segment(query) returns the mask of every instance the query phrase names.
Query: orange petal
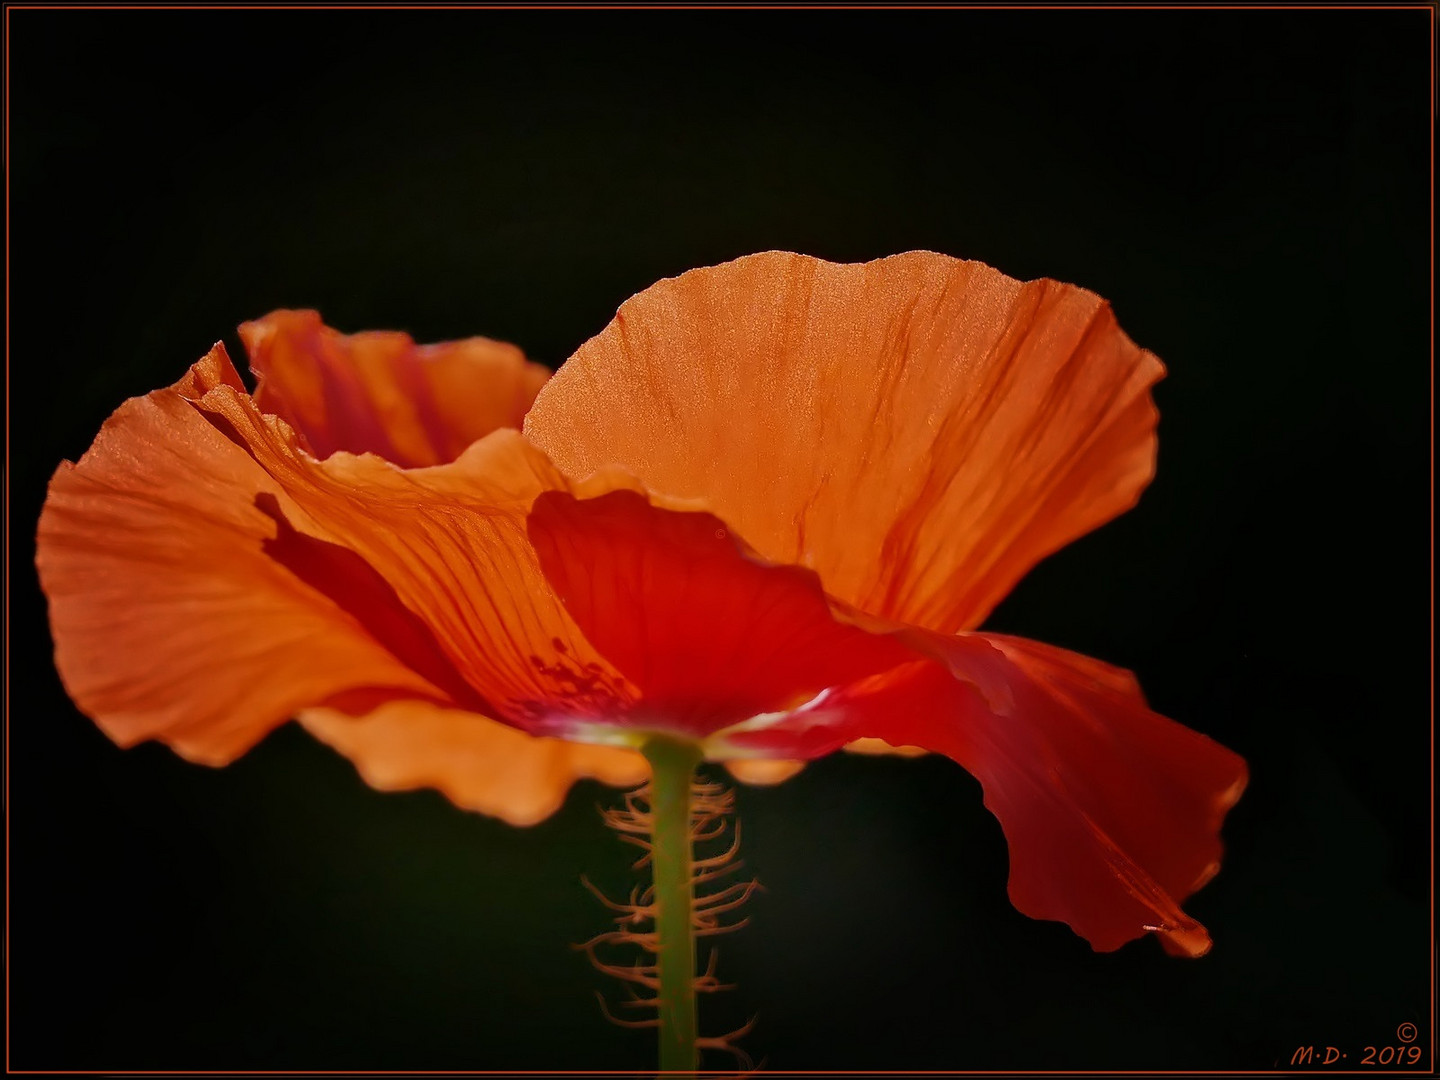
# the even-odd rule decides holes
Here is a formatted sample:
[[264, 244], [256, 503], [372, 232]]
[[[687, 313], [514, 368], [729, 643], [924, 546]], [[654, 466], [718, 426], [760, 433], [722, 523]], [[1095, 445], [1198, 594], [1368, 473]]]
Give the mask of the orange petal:
[[980, 780], [986, 805], [1000, 821], [1011, 851], [1010, 896], [1018, 909], [1031, 917], [1064, 921], [1100, 951], [1112, 950], [1148, 931], [1159, 933], [1168, 951], [1196, 957], [1211, 946], [1204, 927], [1180, 910], [1179, 904], [1219, 870], [1221, 822], [1246, 785], [1244, 760], [1208, 738], [1147, 709], [1130, 674], [1067, 651], [1018, 638], [975, 634], [947, 637], [919, 632], [899, 635], [949, 666], [922, 665], [853, 708], [867, 717], [856, 724], [867, 735], [945, 753]]
[[[213, 387], [194, 407], [270, 476], [296, 510], [288, 525], [297, 533], [335, 543], [393, 591], [396, 604], [411, 615], [459, 677], [482, 700], [469, 708], [523, 728], [563, 700], [573, 716], [608, 717], [620, 713], [639, 694], [585, 639], [545, 581], [524, 530], [532, 502], [544, 491], [566, 488], [567, 480], [514, 430], [498, 430], [473, 445], [452, 464], [406, 470], [376, 456], [337, 452], [322, 462], [293, 448], [289, 428], [275, 417], [262, 414], [248, 396], [228, 386]], [[634, 482], [617, 474], [616, 483]]]
[[[261, 505], [292, 514], [295, 508], [269, 475], [198, 413], [187, 399], [218, 385], [233, 393], [241, 384], [219, 344], [172, 388], [127, 401], [105, 424], [93, 445], [77, 464], [63, 463], [52, 479], [38, 528], [37, 565], [49, 605], [57, 668], [73, 700], [122, 746], [157, 737], [191, 760], [220, 765], [237, 756], [296, 710], [361, 688], [372, 698], [401, 694], [447, 701], [442, 667], [429, 669], [434, 681], [395, 657], [347, 602], [306, 582], [273, 555], [277, 522]], [[374, 601], [361, 580], [351, 580], [357, 603]]]
[[912, 757], [923, 756], [927, 751], [922, 748], [913, 746], [893, 746], [882, 739], [874, 738], [862, 738], [848, 744], [843, 748], [850, 752], [864, 755]]
[[588, 776], [619, 787], [637, 784], [648, 776], [648, 768], [641, 754], [621, 748], [580, 744], [534, 737], [476, 714], [442, 709], [422, 702], [394, 701], [361, 718], [329, 709], [311, 709], [300, 713], [300, 722], [316, 737], [352, 760], [368, 784], [384, 792], [432, 786], [459, 806], [495, 816], [515, 825], [529, 825], [544, 819], [560, 807], [572, 783]]
[[761, 786], [777, 784], [793, 777], [804, 768], [805, 762], [781, 759], [732, 759], [724, 763], [727, 770], [740, 782]]
[[[632, 742], [636, 730], [678, 730], [697, 736], [774, 711], [786, 715], [828, 688], [914, 659], [903, 646], [834, 619], [813, 572], [763, 564], [713, 515], [656, 507], [625, 474], [608, 470], [574, 486], [515, 431], [496, 431], [446, 466], [403, 470], [373, 455], [334, 454], [322, 462], [292, 449], [284, 422], [261, 414], [247, 395], [223, 384], [208, 389], [194, 406], [269, 474], [297, 511], [295, 518], [277, 524], [313, 544], [331, 542], [381, 578], [483, 704], [486, 714], [537, 735]], [[845, 739], [809, 713], [778, 730], [754, 756], [802, 759], [826, 752]], [[328, 551], [292, 560], [322, 578], [341, 557]]]
[[317, 312], [280, 310], [239, 327], [257, 381], [256, 404], [288, 421], [318, 456], [325, 457], [338, 450], [373, 452], [403, 467], [430, 466], [454, 460], [470, 444], [500, 427], [517, 428], [549, 373], [544, 366], [528, 362], [516, 346], [479, 337], [419, 347], [403, 332], [372, 332], [344, 335], [324, 325]]
[[703, 501], [769, 560], [814, 568], [830, 594], [884, 617], [948, 632], [977, 626], [1022, 575], [1040, 559], [1131, 506], [1154, 472], [1156, 414], [1148, 389], [1164, 374], [1160, 362], [1121, 333], [1107, 303], [1085, 290], [1048, 280], [1020, 283], [986, 266], [921, 251], [848, 266], [784, 252], [768, 252], [663, 281], [627, 301], [609, 327], [578, 350], [540, 394], [525, 421], [525, 433], [570, 475], [583, 476], [611, 462], [624, 466], [653, 491]]

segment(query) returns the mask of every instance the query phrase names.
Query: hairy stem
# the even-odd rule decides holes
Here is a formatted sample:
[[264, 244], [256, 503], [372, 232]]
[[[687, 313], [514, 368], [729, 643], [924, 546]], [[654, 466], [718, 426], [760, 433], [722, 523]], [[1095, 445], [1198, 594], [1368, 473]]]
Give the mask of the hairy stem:
[[702, 756], [695, 743], [655, 736], [642, 749], [651, 766], [652, 860], [659, 987], [660, 1070], [694, 1072], [698, 1065], [695, 984], [696, 969], [693, 918], [692, 854], [690, 828], [692, 775]]

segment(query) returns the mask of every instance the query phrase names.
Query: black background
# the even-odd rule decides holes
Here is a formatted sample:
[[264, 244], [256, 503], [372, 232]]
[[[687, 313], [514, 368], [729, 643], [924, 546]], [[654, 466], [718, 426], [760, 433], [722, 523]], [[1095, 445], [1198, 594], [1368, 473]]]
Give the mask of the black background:
[[1130, 336], [1165, 359], [1159, 475], [1137, 509], [1041, 564], [987, 624], [1132, 667], [1155, 707], [1247, 756], [1253, 785], [1228, 821], [1225, 870], [1187, 905], [1217, 941], [1202, 961], [1170, 959], [1151, 939], [1099, 956], [1062, 925], [1025, 919], [1005, 899], [1006, 847], [971, 778], [946, 760], [828, 758], [779, 788], [739, 790], [749, 868], [765, 883], [745, 931], [721, 940], [721, 969], [740, 989], [702, 1004], [710, 1033], [761, 1014], [746, 1047], [770, 1068], [1272, 1068], [1302, 1044], [1337, 1045], [1351, 1064], [1409, 1020], [1432, 1039], [1429, 954], [1429, 12], [1387, 12], [700, 12], [9, 12], [11, 559], [10, 1045], [12, 1068], [653, 1068], [652, 1035], [608, 1026], [591, 991], [619, 992], [568, 948], [608, 923], [579, 874], [622, 893], [630, 854], [598, 821], [606, 790], [585, 782], [553, 819], [522, 830], [452, 808], [434, 793], [372, 793], [347, 763], [288, 724], [227, 770], [189, 766], [155, 743], [120, 752], [69, 704], [53, 672], [31, 541], [47, 478], [61, 458], [76, 458], [121, 400], [171, 382], [216, 339], [274, 306], [315, 306], [340, 329], [403, 328], [428, 341], [478, 333], [513, 341], [553, 367], [606, 323], [621, 300], [664, 276], [772, 247], [850, 262], [920, 247], [987, 261], [1014, 276], [1069, 279], [1109, 297]]

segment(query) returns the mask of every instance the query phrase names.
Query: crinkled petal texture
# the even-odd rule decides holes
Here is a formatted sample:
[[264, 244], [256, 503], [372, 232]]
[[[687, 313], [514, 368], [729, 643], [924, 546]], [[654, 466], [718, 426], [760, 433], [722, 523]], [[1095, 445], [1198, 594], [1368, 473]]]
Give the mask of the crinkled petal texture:
[[121, 745], [160, 737], [186, 757], [213, 764], [228, 762], [293, 710], [357, 687], [444, 700], [443, 690], [388, 651], [350, 609], [290, 572], [265, 551], [275, 538], [275, 521], [261, 506], [294, 513], [293, 506], [270, 475], [208, 423], [186, 399], [208, 384], [243, 390], [219, 346], [174, 388], [127, 402], [109, 419], [79, 465], [62, 464], [52, 480], [39, 526], [37, 564], [48, 600], [58, 668], [72, 697]]
[[[577, 689], [539, 659], [580, 635], [548, 592], [524, 538], [528, 504], [559, 475], [512, 430], [481, 441], [470, 458], [447, 469], [403, 471], [374, 456], [335, 455], [322, 464], [298, 448], [287, 424], [258, 412], [219, 345], [175, 386], [123, 404], [77, 464], [63, 463], [52, 480], [37, 537], [37, 564], [49, 604], [58, 670], [75, 702], [121, 745], [159, 738], [193, 761], [224, 765], [289, 717], [308, 709], [306, 726], [353, 758], [378, 787], [434, 785], [459, 802], [520, 823], [534, 820], [583, 775], [629, 784], [645, 776], [644, 761], [633, 751], [544, 740], [494, 723], [495, 701], [550, 699]], [[565, 656], [589, 664], [594, 654], [578, 639]], [[506, 768], [476, 769], [474, 761], [502, 753]], [[604, 691], [587, 700], [609, 710]], [[617, 682], [614, 695], [634, 696]]]
[[[1219, 869], [1221, 821], [1247, 783], [1245, 762], [1223, 746], [1148, 709], [1131, 674], [1067, 651], [1012, 637], [972, 633], [945, 635], [872, 617], [827, 598], [816, 575], [801, 568], [769, 565], [708, 513], [677, 513], [626, 490], [586, 499], [547, 493], [530, 517], [543, 568], [581, 629], [633, 680], [673, 704], [681, 687], [724, 700], [765, 685], [740, 711], [755, 710], [750, 719], [699, 731], [711, 757], [812, 759], [858, 739], [944, 752], [976, 776], [1010, 844], [1010, 895], [1019, 909], [1032, 917], [1065, 921], [1101, 951], [1154, 931], [1172, 953], [1196, 956], [1209, 949], [1207, 932], [1178, 906]], [[707, 628], [737, 685], [713, 687], [707, 659], [682, 663]], [[811, 693], [831, 677], [822, 654], [841, 655], [848, 678]], [[631, 589], [650, 598], [639, 616], [625, 600]], [[563, 546], [539, 534], [563, 528]], [[780, 671], [790, 682], [769, 682]]]
[[[51, 607], [58, 667], [76, 701], [122, 744], [158, 737], [201, 762], [227, 762], [291, 715], [353, 759], [379, 787], [434, 785], [464, 804], [531, 821], [578, 775], [627, 780], [644, 774], [632, 751], [645, 731], [666, 730], [700, 738], [755, 716], [786, 712], [835, 684], [883, 670], [906, 658], [898, 645], [834, 620], [812, 574], [745, 558], [721, 521], [705, 514], [659, 513], [624, 473], [611, 471], [574, 486], [514, 430], [493, 431], [448, 466], [407, 470], [374, 456], [337, 452], [321, 462], [301, 448], [287, 423], [256, 408], [219, 346], [174, 387], [125, 404], [79, 463], [57, 471], [40, 525], [38, 564]], [[555, 735], [572, 739], [513, 761], [514, 769], [552, 778], [546, 790], [518, 798], [464, 760]], [[813, 757], [838, 745], [820, 724], [798, 724], [757, 758]], [[740, 769], [765, 780], [792, 766], [754, 765]], [[494, 720], [516, 729], [516, 737], [495, 732]], [[573, 740], [619, 743], [621, 747], [573, 745]], [[455, 752], [462, 731], [472, 751]]]
[[1003, 635], [963, 634], [952, 637], [904, 635], [950, 669], [925, 668], [865, 704], [864, 734], [939, 751], [959, 762], [981, 782], [986, 806], [996, 815], [1007, 838], [1011, 861], [1009, 889], [1014, 906], [1031, 917], [1065, 921], [1100, 951], [1112, 950], [1147, 931], [1157, 933], [1170, 953], [1199, 957], [1211, 947], [1207, 931], [1178, 905], [1219, 871], [1221, 821], [1247, 785], [1247, 769], [1240, 757], [1214, 741], [1148, 709], [1131, 674], [1057, 648]]
[[814, 568], [830, 594], [873, 614], [945, 632], [974, 628], [1035, 562], [1131, 506], [1154, 472], [1156, 414], [1148, 389], [1164, 374], [1160, 362], [1121, 333], [1107, 303], [1088, 291], [1049, 280], [1020, 283], [985, 265], [922, 251], [847, 265], [772, 251], [665, 280], [623, 303], [614, 321], [566, 362], [538, 397], [525, 422], [525, 434], [570, 475], [583, 476], [610, 463], [621, 463], [653, 491], [701, 500], [769, 560]]
[[419, 346], [405, 333], [376, 331], [344, 335], [324, 325], [316, 311], [283, 309], [239, 327], [257, 382], [256, 405], [285, 419], [317, 456], [324, 458], [336, 451], [372, 452], [405, 467], [432, 466], [455, 460], [469, 444], [501, 427], [517, 428], [549, 374], [545, 367], [527, 361], [517, 346], [482, 338]]
[[[1245, 763], [1225, 748], [1148, 710], [1132, 678], [1092, 660], [1014, 639], [968, 634], [1036, 561], [1133, 505], [1154, 472], [1156, 412], [1149, 392], [1164, 367], [1121, 332], [1107, 303], [1085, 290], [1051, 281], [1020, 283], [980, 264], [919, 252], [851, 266], [773, 251], [664, 281], [626, 302], [609, 328], [583, 346], [544, 389], [526, 419], [525, 434], [573, 476], [619, 461], [652, 490], [699, 501], [754, 547], [756, 558], [814, 569], [840, 620], [904, 644], [921, 659], [825, 692], [796, 709], [711, 735], [711, 747], [800, 758], [847, 740], [859, 748], [917, 747], [946, 753], [977, 775], [1011, 845], [1011, 897], [1031, 916], [1064, 920], [1101, 950], [1154, 930], [1172, 951], [1197, 955], [1209, 946], [1203, 929], [1177, 908], [1218, 866], [1220, 819], [1245, 785]], [[579, 604], [570, 607], [588, 634], [595, 618]]]
[[[544, 817], [582, 775], [623, 783], [646, 774], [635, 747], [656, 730], [689, 737], [749, 779], [774, 780], [843, 745], [911, 747], [947, 754], [977, 776], [1011, 846], [1011, 897], [1026, 914], [1065, 921], [1100, 950], [1153, 931], [1174, 951], [1198, 955], [1209, 938], [1178, 906], [1215, 871], [1221, 818], [1245, 784], [1244, 762], [1226, 749], [1148, 710], [1130, 675], [1055, 648], [969, 630], [1035, 560], [1130, 505], [1153, 471], [1155, 359], [1125, 340], [1101, 300], [1065, 285], [1014, 282], [984, 267], [923, 253], [847, 267], [772, 252], [662, 283], [638, 297], [541, 392], [526, 429], [485, 432], [451, 460], [412, 414], [385, 414], [376, 385], [400, 385], [410, 362], [279, 360], [285, 349], [331, 356], [329, 330], [300, 345], [305, 317], [285, 312], [246, 332], [277, 417], [248, 396], [219, 346], [175, 386], [123, 405], [82, 460], [57, 471], [40, 525], [38, 564], [50, 603], [59, 670], [76, 701], [122, 744], [157, 737], [198, 761], [226, 762], [291, 715], [348, 757], [377, 788], [437, 787], [458, 803], [521, 823]], [[362, 413], [387, 432], [383, 447], [366, 436]]]

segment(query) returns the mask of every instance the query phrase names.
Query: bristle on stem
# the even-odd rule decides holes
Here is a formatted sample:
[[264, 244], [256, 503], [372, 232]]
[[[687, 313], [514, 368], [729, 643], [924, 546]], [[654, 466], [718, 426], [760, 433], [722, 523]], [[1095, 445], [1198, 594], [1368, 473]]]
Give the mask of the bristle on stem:
[[[601, 996], [602, 1014], [618, 1026], [659, 1028], [662, 1069], [689, 1072], [698, 1068], [701, 1049], [732, 1054], [744, 1070], [754, 1068], [747, 1055], [733, 1044], [754, 1025], [754, 1020], [733, 1032], [718, 1037], [699, 1037], [695, 1021], [695, 995], [733, 989], [716, 977], [717, 950], [710, 948], [703, 973], [696, 970], [695, 941], [742, 928], [749, 919], [723, 922], [721, 917], [739, 908], [761, 886], [755, 879], [705, 891], [701, 888], [739, 869], [740, 825], [733, 821], [734, 793], [721, 784], [693, 779], [699, 757], [693, 746], [673, 740], [655, 740], [645, 748], [654, 779], [624, 795], [622, 807], [601, 809], [602, 818], [623, 840], [645, 851], [632, 868], [652, 867], [652, 883], [632, 888], [627, 901], [614, 901], [582, 875], [581, 883], [614, 914], [616, 927], [574, 947], [586, 953], [595, 969], [622, 980], [629, 995], [622, 1007], [657, 1010], [657, 1016], [638, 1021], [617, 1019]], [[642, 957], [631, 964], [611, 963], [596, 954], [599, 947], [634, 947]], [[720, 840], [733, 822], [732, 837], [721, 851], [699, 857], [695, 847]], [[644, 997], [634, 993], [637, 986], [650, 993]]]

